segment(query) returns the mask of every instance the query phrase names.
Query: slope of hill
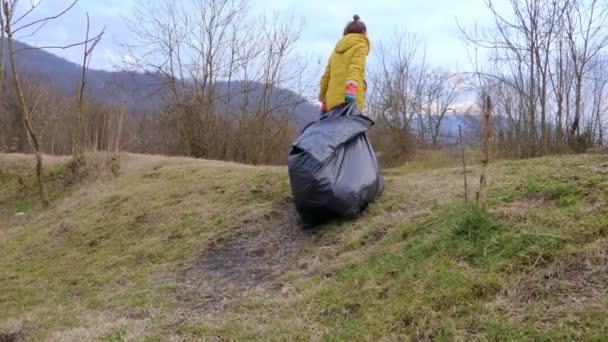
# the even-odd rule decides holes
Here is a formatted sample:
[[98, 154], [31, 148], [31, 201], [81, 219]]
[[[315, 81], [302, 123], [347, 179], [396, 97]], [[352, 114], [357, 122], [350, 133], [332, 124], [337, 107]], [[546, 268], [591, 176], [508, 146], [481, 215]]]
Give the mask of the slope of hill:
[[[50, 165], [47, 177], [52, 186], [53, 207], [43, 212], [33, 191], [30, 156], [0, 155], [0, 340], [23, 337], [27, 340], [79, 341], [84, 340], [380, 340], [604, 340], [608, 338], [608, 157], [596, 155], [567, 156], [495, 163], [490, 170], [490, 210], [488, 214], [462, 204], [461, 171], [456, 167], [417, 171], [416, 164], [386, 171], [387, 191], [359, 220], [337, 221], [313, 231], [302, 231], [292, 206], [286, 169], [157, 156], [125, 155], [121, 175], [67, 188], [62, 183], [66, 159], [48, 158]], [[16, 180], [21, 173], [25, 179], [25, 187]]]
[[[162, 87], [163, 81], [161, 77], [153, 73], [138, 73], [122, 71], [108, 71], [91, 69], [87, 71], [87, 91], [89, 95], [101, 101], [112, 103], [119, 103], [123, 100], [122, 96], [126, 95], [129, 106], [134, 110], [145, 111], [156, 108], [164, 103]], [[16, 59], [20, 69], [26, 72], [33, 77], [47, 81], [68, 95], [74, 94], [76, 86], [80, 81], [81, 66], [66, 60], [44, 50], [33, 49], [27, 44], [15, 40]], [[319, 111], [316, 105], [303, 99], [291, 90], [279, 88], [274, 88], [274, 102], [281, 104], [297, 104], [294, 109], [295, 115], [293, 122], [299, 126], [303, 126], [312, 120], [311, 114], [315, 114]], [[249, 103], [256, 103], [265, 85], [253, 83], [250, 87]], [[219, 82], [217, 86], [218, 93], [227, 92], [229, 88], [242, 86], [242, 82], [236, 82], [230, 85], [224, 82]], [[116, 95], [116, 89], [120, 90], [121, 98]], [[240, 105], [233, 102], [232, 105]], [[8, 56], [6, 58], [8, 64]]]

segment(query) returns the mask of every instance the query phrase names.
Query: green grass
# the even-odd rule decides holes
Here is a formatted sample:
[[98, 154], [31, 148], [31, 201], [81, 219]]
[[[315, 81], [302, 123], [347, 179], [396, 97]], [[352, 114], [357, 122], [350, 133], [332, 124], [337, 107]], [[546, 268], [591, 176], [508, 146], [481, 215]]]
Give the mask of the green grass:
[[[458, 339], [540, 340], [599, 339], [608, 332], [606, 317], [608, 306], [604, 292], [598, 291], [589, 298], [571, 290], [586, 286], [582, 279], [559, 275], [564, 264], [589, 264], [575, 276], [593, 278], [606, 270], [599, 245], [606, 243], [607, 216], [605, 209], [591, 210], [581, 207], [589, 204], [606, 181], [604, 177], [585, 170], [554, 168], [563, 160], [559, 158], [544, 158], [530, 162], [517, 162], [518, 168], [501, 179], [493, 178], [495, 185], [491, 190], [492, 207], [489, 213], [472, 206], [434, 204], [427, 215], [414, 220], [400, 221], [381, 216], [387, 214], [386, 209], [396, 210], [398, 201], [407, 201], [407, 194], [390, 194], [384, 197], [370, 215], [362, 219], [361, 231], [352, 232], [344, 251], [355, 254], [358, 249], [364, 249], [365, 259], [345, 263], [339, 271], [326, 278], [315, 277], [298, 283], [296, 296], [287, 304], [268, 302], [266, 307], [276, 311], [281, 320], [278, 324], [295, 321], [305, 312], [307, 322], [323, 332], [321, 340], [330, 341], [353, 340], [376, 340], [387, 336], [417, 339], [451, 340]], [[537, 199], [542, 202], [533, 209], [522, 207], [523, 219], [493, 214], [501, 205]], [[256, 312], [241, 309], [234, 313], [234, 319], [225, 324], [233, 331], [246, 331], [251, 323], [245, 318]], [[257, 333], [264, 339], [281, 340], [274, 323], [262, 323], [263, 329]], [[569, 157], [576, 166], [601, 162], [588, 157]], [[307, 328], [294, 324], [300, 329], [292, 332], [309, 338], [313, 336]], [[368, 247], [378, 231], [382, 231], [381, 243]], [[591, 292], [597, 281], [586, 289]], [[606, 288], [606, 280], [602, 280], [602, 288]], [[570, 303], [565, 298], [574, 298]]]
[[[257, 168], [228, 164], [179, 159], [152, 159], [129, 168], [120, 177], [65, 189], [53, 187], [53, 206], [44, 212], [35, 202], [35, 196], [14, 204], [18, 189], [13, 175], [0, 173], [0, 182], [8, 187], [0, 195], [3, 215], [0, 221], [0, 322], [22, 321], [25, 336], [30, 339], [72, 336], [79, 327], [80, 339], [108, 341], [185, 339], [268, 340], [318, 340], [325, 341], [397, 339], [474, 340], [604, 340], [608, 333], [608, 270], [606, 260], [608, 233], [608, 173], [602, 171], [607, 159], [600, 156], [582, 155], [496, 163], [490, 168], [489, 211], [463, 203], [459, 168], [423, 166], [424, 172], [404, 168], [386, 171], [387, 192], [359, 219], [333, 222], [302, 243], [307, 245], [295, 259], [310, 266], [286, 265], [289, 271], [272, 282], [283, 290], [265, 290], [246, 295], [211, 318], [194, 314], [184, 317], [177, 296], [176, 273], [212, 247], [251, 231], [250, 222], [261, 227], [262, 234], [274, 234], [266, 224], [290, 205], [291, 196], [284, 168]], [[14, 212], [25, 211], [27, 219], [22, 226]], [[60, 165], [49, 171], [52, 180], [63, 170]], [[471, 178], [475, 179], [477, 170], [472, 168]]]
[[11, 177], [7, 174], [4, 172], [0, 170], [0, 184], [4, 184], [8, 183], [11, 179]]

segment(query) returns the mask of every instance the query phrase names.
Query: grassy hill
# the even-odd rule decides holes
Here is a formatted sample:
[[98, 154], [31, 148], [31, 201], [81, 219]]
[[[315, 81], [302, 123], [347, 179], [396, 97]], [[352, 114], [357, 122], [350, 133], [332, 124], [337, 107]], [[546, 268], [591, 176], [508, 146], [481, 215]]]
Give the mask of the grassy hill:
[[599, 155], [565, 156], [495, 163], [490, 170], [490, 210], [488, 214], [462, 204], [462, 175], [458, 167], [427, 168], [431, 163], [416, 163], [385, 171], [387, 191], [359, 220], [334, 222], [311, 232], [301, 230], [291, 201], [286, 169], [278, 167], [256, 167], [193, 159], [135, 155], [125, 155], [121, 176], [65, 186], [65, 158], [49, 158], [48, 180], [52, 185], [53, 206], [44, 212], [36, 202], [29, 156], [0, 155], [0, 339], [135, 341], [178, 340], [494, 340], [607, 340], [608, 332], [608, 157]]

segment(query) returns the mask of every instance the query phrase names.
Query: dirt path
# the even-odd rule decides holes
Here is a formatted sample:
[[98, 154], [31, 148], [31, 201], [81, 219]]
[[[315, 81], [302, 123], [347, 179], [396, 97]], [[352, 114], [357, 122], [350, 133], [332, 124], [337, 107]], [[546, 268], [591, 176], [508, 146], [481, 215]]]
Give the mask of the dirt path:
[[233, 237], [220, 243], [216, 248], [210, 250], [196, 259], [190, 266], [179, 271], [177, 275], [177, 297], [179, 306], [192, 313], [205, 315], [221, 311], [243, 298], [255, 293], [278, 291], [281, 285], [274, 282], [288, 270], [296, 267], [298, 259], [318, 234], [314, 231], [303, 230], [296, 211], [291, 204], [276, 209], [273, 216], [262, 217], [254, 222], [247, 222], [248, 228], [242, 230], [247, 232]]
[[[337, 253], [343, 236], [332, 222], [315, 230], [305, 230], [292, 203], [278, 205], [272, 214], [260, 217], [256, 220], [244, 222], [233, 230], [241, 233], [221, 242], [194, 260], [191, 264], [177, 272], [176, 284], [178, 305], [187, 315], [204, 316], [222, 312], [245, 298], [256, 296], [280, 293], [282, 286], [280, 279], [287, 271], [296, 270], [302, 274], [318, 271], [319, 260], [327, 260]], [[396, 193], [413, 191], [431, 193], [438, 198], [452, 199], [454, 195], [453, 180], [449, 177], [441, 178], [445, 186], [435, 187], [427, 181], [427, 177], [417, 178], [409, 175], [407, 183], [391, 183], [391, 187], [383, 196], [390, 196]], [[402, 203], [408, 213], [400, 213], [406, 217], [416, 214], [420, 209], [414, 196], [413, 202]], [[391, 180], [396, 177], [386, 178]]]

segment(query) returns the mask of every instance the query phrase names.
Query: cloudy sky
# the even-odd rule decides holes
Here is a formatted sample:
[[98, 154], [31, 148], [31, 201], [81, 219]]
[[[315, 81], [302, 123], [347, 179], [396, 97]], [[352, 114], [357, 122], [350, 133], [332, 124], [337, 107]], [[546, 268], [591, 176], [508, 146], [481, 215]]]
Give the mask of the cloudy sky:
[[[339, 38], [346, 22], [356, 13], [366, 21], [372, 44], [391, 35], [396, 27], [401, 27], [422, 37], [426, 42], [429, 60], [436, 65], [456, 67], [461, 70], [469, 66], [467, 51], [460, 37], [458, 23], [468, 28], [473, 28], [475, 24], [482, 27], [488, 25], [490, 19], [483, 0], [249, 0], [253, 10], [269, 12], [278, 11], [286, 15], [294, 15], [304, 18], [307, 24], [304, 34], [299, 43], [299, 49], [310, 53], [321, 58], [326, 58]], [[78, 4], [63, 17], [51, 23], [33, 36], [23, 34], [17, 38], [33, 45], [64, 45], [83, 39], [87, 11], [91, 17], [94, 32], [107, 25], [106, 35], [97, 49], [91, 66], [100, 69], [111, 69], [120, 63], [121, 58], [119, 44], [129, 42], [130, 34], [122, 18], [131, 16], [137, 0], [80, 0]], [[40, 2], [40, 6], [32, 18], [55, 14], [72, 1], [66, 0], [19, 0], [24, 4], [34, 1]], [[78, 48], [68, 50], [54, 50], [53, 52], [75, 62], [79, 61], [81, 52]]]

